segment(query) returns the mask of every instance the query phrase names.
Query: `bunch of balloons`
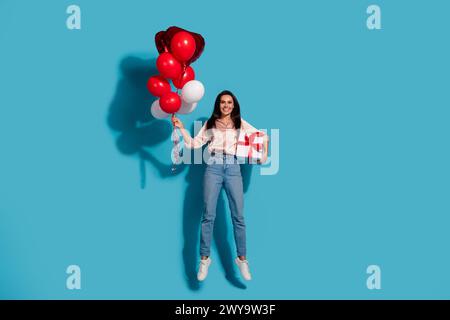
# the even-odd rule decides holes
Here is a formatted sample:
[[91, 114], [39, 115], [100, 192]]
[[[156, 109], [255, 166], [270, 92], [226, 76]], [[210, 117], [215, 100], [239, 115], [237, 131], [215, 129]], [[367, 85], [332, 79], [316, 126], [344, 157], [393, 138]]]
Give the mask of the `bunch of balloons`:
[[[204, 94], [204, 87], [202, 83], [195, 79], [195, 73], [190, 64], [199, 58], [204, 48], [205, 42], [203, 37], [199, 34], [195, 33], [173, 26], [164, 31], [158, 32], [155, 36], [155, 42], [157, 49], [160, 54], [156, 61], [156, 66], [160, 74], [152, 76], [148, 79], [147, 87], [151, 94], [160, 98], [153, 102], [151, 108], [151, 112], [154, 117], [160, 119], [166, 118], [171, 114], [179, 113], [184, 114], [191, 113], [196, 108], [197, 104], [202, 98]], [[176, 92], [172, 91], [169, 81], [171, 79], [175, 88], [177, 88]], [[181, 95], [177, 92], [181, 88]]]

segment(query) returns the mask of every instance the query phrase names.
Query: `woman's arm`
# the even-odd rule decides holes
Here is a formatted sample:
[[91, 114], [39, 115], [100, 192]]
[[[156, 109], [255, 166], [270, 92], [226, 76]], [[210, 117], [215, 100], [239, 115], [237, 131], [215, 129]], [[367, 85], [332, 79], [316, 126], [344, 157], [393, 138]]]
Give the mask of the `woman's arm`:
[[172, 121], [173, 125], [179, 129], [183, 137], [184, 141], [186, 147], [190, 149], [197, 148], [201, 148], [204, 144], [208, 142], [209, 139], [206, 132], [206, 122], [200, 130], [198, 134], [193, 138], [191, 136], [187, 130], [185, 129], [183, 124], [180, 119], [179, 119], [174, 115], [172, 115]]
[[262, 136], [263, 138], [263, 152], [261, 160], [257, 161], [262, 164], [266, 162], [267, 160], [268, 154], [268, 150], [269, 138], [267, 134], [257, 129], [246, 121], [242, 119], [242, 123], [241, 125], [244, 130], [248, 133], [250, 134], [255, 132], [259, 132], [263, 134]]
[[268, 155], [268, 149], [269, 139], [267, 134], [265, 134], [263, 138], [263, 155], [261, 160], [260, 163], [265, 163], [267, 161]]

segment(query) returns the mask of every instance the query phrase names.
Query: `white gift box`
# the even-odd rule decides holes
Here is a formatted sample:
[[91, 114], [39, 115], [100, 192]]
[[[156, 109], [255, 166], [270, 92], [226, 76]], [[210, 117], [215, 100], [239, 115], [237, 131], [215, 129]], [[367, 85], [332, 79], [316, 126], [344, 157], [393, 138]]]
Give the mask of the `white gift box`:
[[248, 160], [249, 163], [254, 163], [262, 159], [263, 153], [263, 139], [264, 133], [259, 131], [251, 133], [248, 133], [241, 129], [238, 139], [237, 143], [236, 156], [239, 158], [249, 159]]

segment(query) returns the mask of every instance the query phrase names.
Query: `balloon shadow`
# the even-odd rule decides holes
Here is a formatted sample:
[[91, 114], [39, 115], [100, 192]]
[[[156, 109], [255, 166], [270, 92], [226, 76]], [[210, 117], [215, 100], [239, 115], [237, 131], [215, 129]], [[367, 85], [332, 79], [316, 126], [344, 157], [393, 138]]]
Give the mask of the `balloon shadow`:
[[[172, 127], [169, 121], [156, 119], [151, 115], [150, 108], [152, 102], [156, 100], [147, 90], [146, 85], [148, 78], [153, 75], [158, 74], [156, 67], [156, 59], [144, 59], [134, 56], [127, 56], [121, 60], [119, 65], [120, 73], [120, 77], [116, 89], [115, 94], [109, 107], [107, 118], [107, 123], [110, 129], [116, 133], [116, 147], [122, 154], [130, 156], [137, 156], [139, 160], [140, 177], [140, 184], [141, 188], [145, 188], [146, 184], [146, 178], [145, 163], [143, 157], [142, 152], [170, 139]], [[167, 176], [173, 176], [169, 169]]]

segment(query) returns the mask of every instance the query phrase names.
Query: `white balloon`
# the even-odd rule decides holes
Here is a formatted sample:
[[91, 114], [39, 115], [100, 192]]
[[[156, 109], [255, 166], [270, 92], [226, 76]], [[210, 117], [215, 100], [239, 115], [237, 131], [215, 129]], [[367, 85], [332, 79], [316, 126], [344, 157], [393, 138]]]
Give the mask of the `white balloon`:
[[160, 107], [159, 103], [159, 99], [153, 102], [150, 109], [152, 114], [154, 118], [161, 119], [163, 119], [169, 117], [169, 114], [163, 111]]
[[188, 112], [188, 113], [192, 113], [196, 108], [198, 104], [196, 101], [195, 103], [191, 104], [191, 106]]
[[182, 104], [178, 112], [177, 113], [183, 114], [187, 114], [192, 112], [193, 111], [194, 111], [197, 106], [198, 103], [197, 102], [191, 103], [187, 103], [183, 100], [182, 99]]
[[200, 101], [202, 99], [205, 90], [203, 85], [200, 81], [196, 80], [192, 80], [188, 82], [183, 86], [181, 93], [182, 100], [188, 103], [192, 103]]

